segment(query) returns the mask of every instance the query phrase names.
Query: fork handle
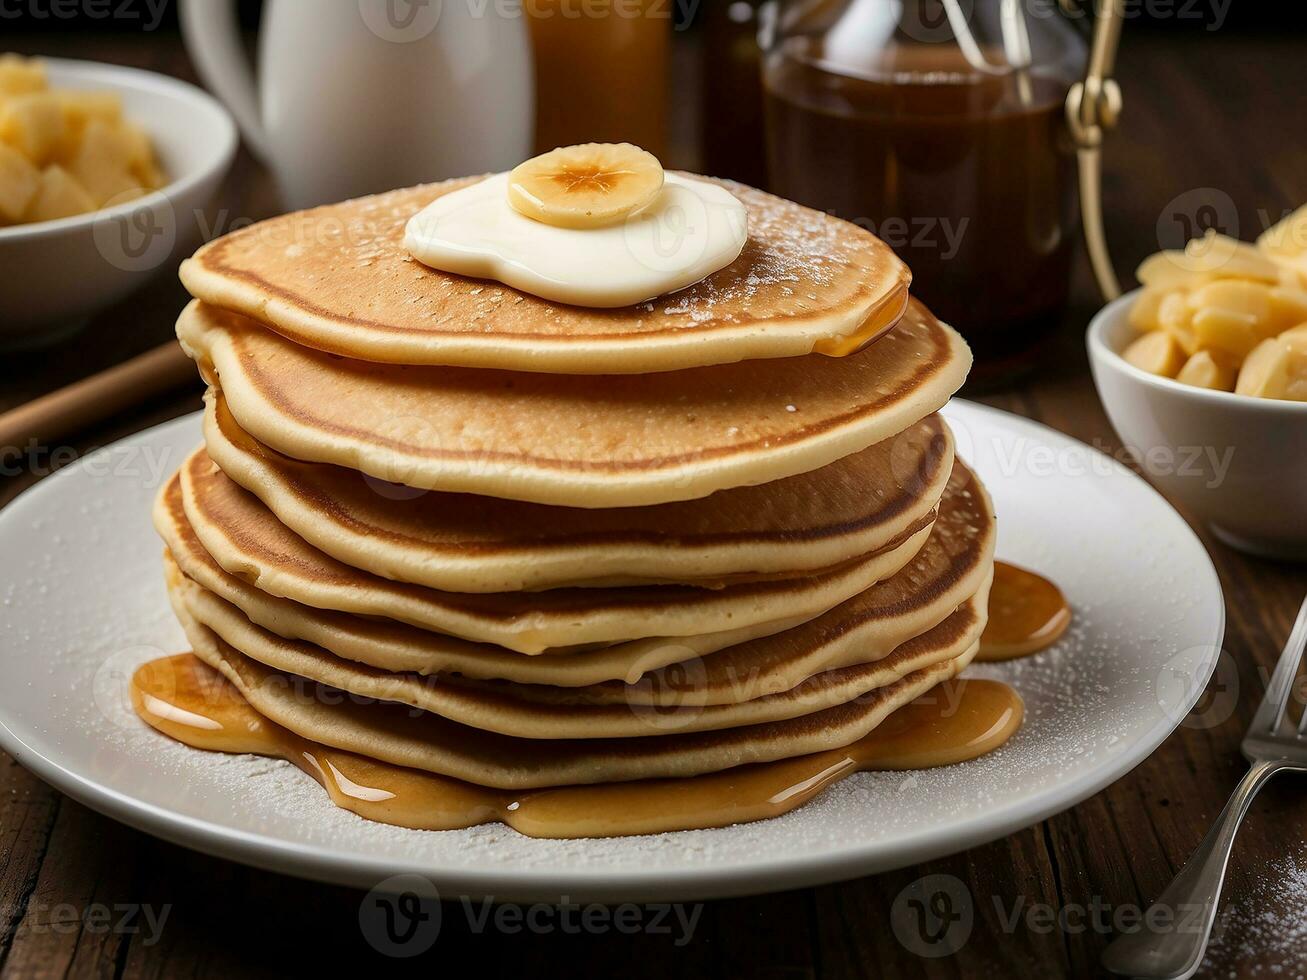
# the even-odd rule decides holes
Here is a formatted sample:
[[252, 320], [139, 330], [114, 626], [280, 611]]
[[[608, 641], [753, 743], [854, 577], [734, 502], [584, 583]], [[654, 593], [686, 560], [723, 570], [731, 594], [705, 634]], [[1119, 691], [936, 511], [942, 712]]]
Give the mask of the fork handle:
[[[1122, 935], [1105, 950], [1101, 962], [1108, 971], [1125, 976], [1171, 980], [1190, 977], [1200, 966], [1215, 922], [1219, 899], [1236, 833], [1255, 796], [1271, 777], [1288, 766], [1280, 761], [1257, 761], [1244, 777], [1214, 825], [1168, 888], [1148, 910], [1138, 931]], [[1149, 929], [1149, 922], [1160, 923], [1156, 932]]]

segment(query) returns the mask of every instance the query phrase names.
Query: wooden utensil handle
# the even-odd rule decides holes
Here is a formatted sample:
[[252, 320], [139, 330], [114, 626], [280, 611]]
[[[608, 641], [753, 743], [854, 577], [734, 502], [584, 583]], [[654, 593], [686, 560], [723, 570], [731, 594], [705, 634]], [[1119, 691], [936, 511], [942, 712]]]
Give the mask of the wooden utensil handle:
[[91, 424], [103, 420], [125, 407], [197, 377], [195, 366], [176, 341], [171, 341], [111, 368], [38, 398], [0, 416], [0, 448], [25, 446], [34, 439], [45, 444]]

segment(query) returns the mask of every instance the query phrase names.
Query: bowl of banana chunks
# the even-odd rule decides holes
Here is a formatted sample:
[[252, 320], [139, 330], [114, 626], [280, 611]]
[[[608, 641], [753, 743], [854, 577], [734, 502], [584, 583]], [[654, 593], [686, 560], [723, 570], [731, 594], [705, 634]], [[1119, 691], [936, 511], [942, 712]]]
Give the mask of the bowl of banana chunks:
[[1267, 230], [1254, 244], [1210, 233], [1179, 250], [1162, 252], [1143, 261], [1136, 275], [1143, 286], [1108, 305], [1091, 321], [1087, 341], [1093, 376], [1106, 411], [1123, 443], [1152, 482], [1228, 544], [1257, 555], [1307, 561], [1307, 210], [1306, 206]]
[[175, 270], [179, 256], [191, 250], [211, 225], [204, 211], [231, 164], [238, 142], [235, 125], [226, 110], [207, 94], [179, 80], [149, 72], [105, 64], [0, 54], [0, 270], [0, 350], [39, 346], [65, 334], [161, 272]]

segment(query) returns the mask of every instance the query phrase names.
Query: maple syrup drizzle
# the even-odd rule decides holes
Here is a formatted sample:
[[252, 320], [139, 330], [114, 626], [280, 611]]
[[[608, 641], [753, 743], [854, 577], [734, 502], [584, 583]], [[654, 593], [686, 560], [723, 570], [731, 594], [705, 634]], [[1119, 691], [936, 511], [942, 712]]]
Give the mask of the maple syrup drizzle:
[[740, 767], [702, 776], [512, 792], [479, 787], [458, 780], [377, 761], [304, 739], [260, 716], [225, 678], [191, 653], [147, 662], [133, 676], [131, 688], [135, 710], [152, 727], [194, 748], [231, 753], [248, 753], [284, 758], [317, 779], [336, 805], [372, 820], [414, 829], [454, 829], [500, 820], [527, 836], [564, 838], [616, 836], [723, 826], [775, 816], [795, 809], [837, 781], [859, 770], [904, 770], [949, 765], [979, 757], [1003, 745], [1019, 728], [1025, 708], [1015, 690], [997, 681], [959, 678], [946, 682], [892, 714], [869, 735], [847, 747], [782, 761]]
[[844, 357], [861, 351], [892, 330], [902, 318], [908, 307], [908, 292], [904, 289], [899, 296], [891, 298], [876, 308], [850, 334], [820, 340], [813, 346], [813, 352], [833, 357]]
[[995, 563], [994, 576], [989, 597], [989, 619], [982, 636], [978, 660], [992, 662], [1009, 660], [1031, 655], [1049, 647], [1060, 639], [1071, 622], [1071, 611], [1060, 589], [1051, 581], [1031, 571], [1000, 561]]

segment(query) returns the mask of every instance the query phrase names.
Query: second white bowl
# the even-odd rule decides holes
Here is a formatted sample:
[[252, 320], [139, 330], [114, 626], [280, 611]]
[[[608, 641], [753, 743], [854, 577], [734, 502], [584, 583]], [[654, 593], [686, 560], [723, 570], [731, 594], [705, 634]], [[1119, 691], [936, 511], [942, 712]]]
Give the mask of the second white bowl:
[[116, 302], [164, 270], [175, 270], [179, 257], [194, 248], [209, 230], [203, 212], [230, 166], [238, 144], [235, 126], [226, 110], [204, 91], [174, 78], [140, 70], [91, 62], [45, 59], [51, 87], [111, 91], [121, 95], [125, 114], [147, 130], [170, 182], [160, 190], [115, 207], [58, 220], [0, 228], [0, 349], [38, 346], [74, 328], [87, 317]]
[[1104, 308], [1090, 324], [1087, 340], [1091, 368], [1104, 408], [1123, 443], [1137, 458], [1147, 477], [1162, 491], [1208, 525], [1218, 538], [1241, 550], [1268, 557], [1307, 561], [1307, 403], [1255, 398], [1199, 388], [1150, 374], [1126, 362], [1119, 353], [1139, 334], [1128, 323], [1128, 311], [1138, 293], [1127, 294]]

